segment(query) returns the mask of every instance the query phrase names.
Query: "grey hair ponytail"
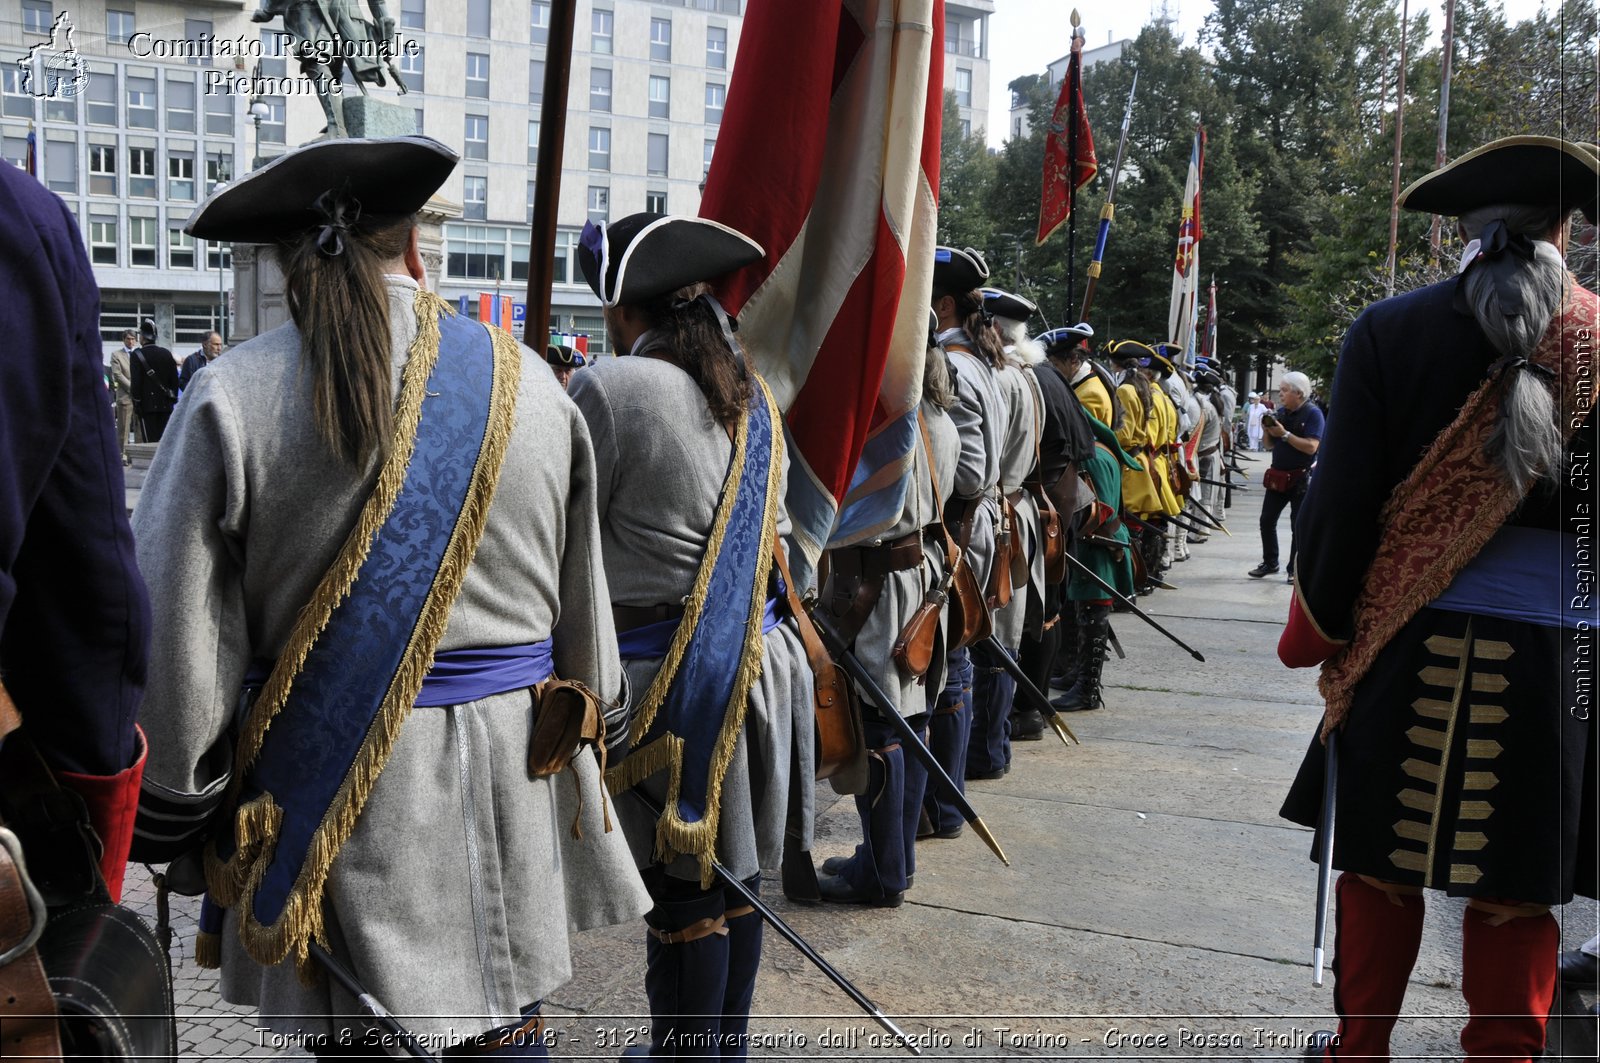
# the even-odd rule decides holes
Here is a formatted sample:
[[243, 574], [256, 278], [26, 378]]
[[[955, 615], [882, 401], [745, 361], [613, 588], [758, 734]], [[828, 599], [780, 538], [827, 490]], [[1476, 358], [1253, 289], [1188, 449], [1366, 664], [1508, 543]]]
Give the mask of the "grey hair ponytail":
[[1547, 379], [1527, 359], [1542, 338], [1565, 293], [1566, 267], [1558, 249], [1544, 238], [1562, 222], [1562, 214], [1547, 207], [1504, 205], [1477, 209], [1459, 219], [1467, 239], [1501, 246], [1467, 265], [1463, 278], [1463, 293], [1486, 338], [1501, 356], [1494, 370], [1503, 376], [1499, 419], [1485, 446], [1485, 454], [1502, 469], [1519, 497], [1539, 478], [1552, 475], [1559, 467], [1564, 447], [1556, 404]]
[[936, 345], [930, 345], [926, 350], [923, 380], [922, 399], [940, 410], [949, 410], [956, 402], [955, 386], [947, 356], [943, 348]]

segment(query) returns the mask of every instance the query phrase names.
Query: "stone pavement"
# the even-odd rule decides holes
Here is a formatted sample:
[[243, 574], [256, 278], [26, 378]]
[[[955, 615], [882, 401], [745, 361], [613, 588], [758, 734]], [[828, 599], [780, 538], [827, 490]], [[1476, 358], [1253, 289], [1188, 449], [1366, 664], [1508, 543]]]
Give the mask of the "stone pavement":
[[[1113, 622], [1129, 657], [1106, 665], [1107, 709], [1070, 718], [1083, 745], [1065, 749], [1057, 739], [1017, 745], [1012, 773], [1000, 781], [969, 784], [969, 795], [1012, 859], [1003, 868], [973, 834], [921, 843], [914, 889], [899, 910], [795, 906], [768, 876], [763, 893], [801, 934], [921, 1042], [925, 1055], [946, 1058], [1292, 1059], [1308, 1031], [1331, 1028], [1332, 986], [1312, 987], [1310, 961], [1315, 885], [1309, 834], [1275, 815], [1321, 713], [1312, 672], [1282, 669], [1273, 652], [1291, 591], [1281, 576], [1255, 582], [1243, 574], [1258, 561], [1259, 460], [1228, 519], [1236, 537], [1214, 536], [1168, 577], [1180, 586], [1139, 603], [1207, 658], [1198, 664], [1130, 615]], [[792, 948], [769, 931], [754, 1007], [755, 1058], [848, 1060], [904, 1056]], [[647, 1024], [641, 927], [625, 926], [576, 936], [573, 981], [545, 1001], [559, 1060], [613, 1059]], [[1460, 903], [1431, 896], [1422, 951], [1395, 1040], [1396, 1059], [1452, 1059], [1464, 1008], [1459, 991]], [[176, 965], [185, 1055], [274, 1055], [252, 1032], [250, 1018], [216, 1000], [214, 976], [192, 967], [193, 905], [177, 904], [181, 957]], [[816, 859], [850, 851], [860, 834], [854, 805], [819, 786]], [[1559, 911], [1569, 949], [1596, 931], [1596, 907], [1583, 900]], [[136, 886], [133, 900], [150, 911], [150, 890]]]

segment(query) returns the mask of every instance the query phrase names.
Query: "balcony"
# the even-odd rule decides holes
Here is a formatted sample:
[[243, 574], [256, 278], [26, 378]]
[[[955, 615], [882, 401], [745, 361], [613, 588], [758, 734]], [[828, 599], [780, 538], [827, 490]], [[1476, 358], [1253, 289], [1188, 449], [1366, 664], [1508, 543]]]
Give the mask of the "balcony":
[[986, 58], [983, 54], [979, 42], [969, 39], [959, 39], [947, 37], [945, 41], [945, 52], [949, 54], [980, 59]]

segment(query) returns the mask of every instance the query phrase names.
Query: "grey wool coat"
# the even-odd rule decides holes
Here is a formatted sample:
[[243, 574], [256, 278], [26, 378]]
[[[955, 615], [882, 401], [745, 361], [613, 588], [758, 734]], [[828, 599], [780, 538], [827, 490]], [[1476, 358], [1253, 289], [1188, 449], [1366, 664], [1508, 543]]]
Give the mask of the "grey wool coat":
[[[588, 424], [594, 442], [602, 555], [613, 604], [641, 607], [680, 603], [690, 592], [707, 546], [733, 447], [694, 380], [683, 370], [659, 358], [631, 356], [601, 360], [571, 377], [568, 392]], [[786, 622], [765, 635], [762, 672], [751, 690], [744, 727], [723, 782], [716, 857], [734, 874], [745, 879], [780, 863], [790, 802], [798, 801], [795, 811], [808, 849], [812, 821], [814, 738], [813, 680], [800, 641]], [[617, 810], [639, 868], [654, 864], [655, 822], [631, 796], [617, 798]], [[630, 687], [641, 696], [659, 669], [660, 659], [626, 661]], [[682, 855], [666, 866], [676, 878], [699, 879], [698, 862]], [[660, 772], [640, 785], [659, 804], [664, 800], [666, 772]], [[780, 506], [778, 535], [785, 535], [789, 524]], [[652, 339], [648, 333], [634, 345], [643, 350]]]
[[[929, 711], [928, 696], [943, 689], [946, 668], [945, 639], [947, 613], [942, 612], [930, 667], [920, 680], [901, 669], [893, 660], [893, 645], [929, 590], [943, 577], [946, 559], [943, 536], [924, 534], [922, 567], [887, 574], [879, 600], [854, 640], [854, 652], [885, 693], [895, 697], [900, 716], [909, 717]], [[912, 479], [899, 521], [881, 535], [882, 541], [887, 542], [926, 528], [941, 520], [942, 507], [951, 497], [960, 445], [954, 426], [946, 412], [924, 401], [920, 408], [933, 450], [933, 471], [937, 476], [937, 496], [920, 432], [913, 453]], [[830, 600], [825, 588], [822, 601]]]
[[[994, 613], [995, 636], [1007, 649], [1020, 646], [1026, 619], [1042, 616], [1044, 572], [1039, 509], [1032, 495], [1024, 491], [1014, 506], [1015, 518], [1012, 575], [1013, 597], [1008, 605]], [[1018, 492], [1037, 463], [1044, 402], [1032, 369], [1009, 365], [995, 374], [1007, 403], [1007, 420], [1001, 459], [1000, 488], [1006, 496]]]
[[[1000, 462], [1010, 408], [993, 369], [975, 354], [945, 348], [955, 376], [956, 403], [948, 412], [959, 438], [959, 454], [953, 487], [955, 499], [982, 498], [964, 555], [981, 588], [987, 587], [995, 551], [995, 534], [1000, 515], [996, 492], [1001, 476]], [[971, 342], [959, 328], [939, 335], [940, 344]]]
[[[570, 978], [569, 932], [633, 920], [650, 906], [619, 831], [604, 832], [598, 765], [585, 753], [557, 777], [530, 778], [525, 764], [534, 708], [530, 692], [518, 691], [456, 706], [412, 709], [353, 833], [332, 863], [323, 902], [331, 944], [378, 1000], [420, 1034], [468, 1036], [507, 1022]], [[376, 460], [361, 472], [341, 463], [317, 437], [297, 329], [288, 324], [241, 345], [200, 374], [174, 416], [147, 479], [133, 521], [141, 567], [164, 574], [150, 586], [154, 622], [148, 686], [141, 719], [150, 747], [143, 785], [169, 802], [202, 801], [221, 787], [232, 762], [234, 717], [242, 680], [252, 659], [273, 659], [352, 526], [377, 474]], [[553, 636], [556, 671], [610, 697], [623, 689], [599, 548], [594, 463], [587, 428], [539, 355], [525, 349], [515, 424], [480, 546], [449, 616], [440, 650], [524, 644]], [[327, 985], [303, 986], [290, 961], [264, 969], [245, 955], [231, 911], [222, 936], [224, 999], [258, 1007], [265, 1024], [279, 1033], [319, 1032], [329, 1013], [359, 1014], [355, 1002]], [[417, 329], [411, 279], [389, 277], [394, 386]]]

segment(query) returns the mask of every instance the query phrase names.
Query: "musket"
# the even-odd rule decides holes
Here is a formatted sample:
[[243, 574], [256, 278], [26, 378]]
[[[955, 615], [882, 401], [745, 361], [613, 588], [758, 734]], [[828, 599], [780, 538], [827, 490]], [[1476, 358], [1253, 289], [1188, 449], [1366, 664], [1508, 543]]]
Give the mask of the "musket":
[[1216, 517], [1213, 513], [1197, 500], [1191, 498], [1186, 500], [1201, 514], [1226, 535], [1231, 538], [1231, 533], [1222, 522], [1220, 518]]
[[359, 981], [352, 972], [313, 939], [308, 944], [309, 953], [347, 993], [372, 1015], [379, 1025], [391, 1035], [407, 1053], [418, 1059], [438, 1062], [438, 1058], [423, 1047], [418, 1039], [389, 1012]]
[[[835, 968], [808, 942], [759, 897], [758, 893], [713, 858], [711, 863], [714, 873], [728, 886], [740, 894], [745, 902], [770, 926], [794, 947], [826, 977], [847, 995], [900, 1044], [914, 1055], [920, 1056], [921, 1052], [912, 1040], [863, 992]], [[626, 791], [643, 806], [648, 815], [659, 819], [663, 809], [637, 787]]]
[[1015, 660], [1004, 649], [994, 636], [990, 635], [979, 643], [1000, 659], [1002, 669], [1010, 675], [1017, 685], [1017, 689], [1045, 718], [1066, 745], [1070, 737], [1071, 743], [1082, 743], [1066, 724], [1044, 693], [1040, 691]]
[[1091, 568], [1068, 551], [1065, 555], [1069, 563], [1073, 565], [1090, 578], [1115, 600], [1119, 601], [1133, 613], [1188, 653], [1201, 663], [1205, 661], [1204, 656], [1178, 638], [1143, 611], [1128, 598], [1119, 592], [1096, 573]]
[[1103, 258], [1114, 213], [1114, 202], [1118, 180], [1128, 139], [1134, 95], [1137, 87], [1138, 71], [1135, 67], [1122, 123], [1118, 147], [1105, 202], [1101, 208], [1099, 226], [1092, 260], [1087, 269], [1087, 279], [1082, 307], [1078, 320], [1086, 322], [1101, 272]]
[[1328, 895], [1330, 891], [1332, 864], [1332, 846], [1334, 826], [1334, 810], [1338, 764], [1338, 731], [1333, 729], [1327, 736], [1322, 811], [1320, 827], [1320, 850], [1313, 955], [1313, 985], [1320, 988], [1323, 984], [1324, 946], [1326, 930]]
[[897, 733], [903, 748], [908, 750], [927, 771], [931, 782], [937, 784], [956, 806], [965, 820], [1004, 865], [1010, 866], [1010, 861], [988, 827], [927, 746], [899, 713], [895, 701], [886, 694], [876, 680], [844, 642], [830, 620], [818, 612], [812, 614], [813, 623], [829, 653], [863, 691], [883, 720]]
[[1231, 490], [1244, 491], [1249, 488], [1224, 481], [1217, 481], [1206, 478], [1196, 477], [1196, 482], [1207, 485], [1225, 488]]

